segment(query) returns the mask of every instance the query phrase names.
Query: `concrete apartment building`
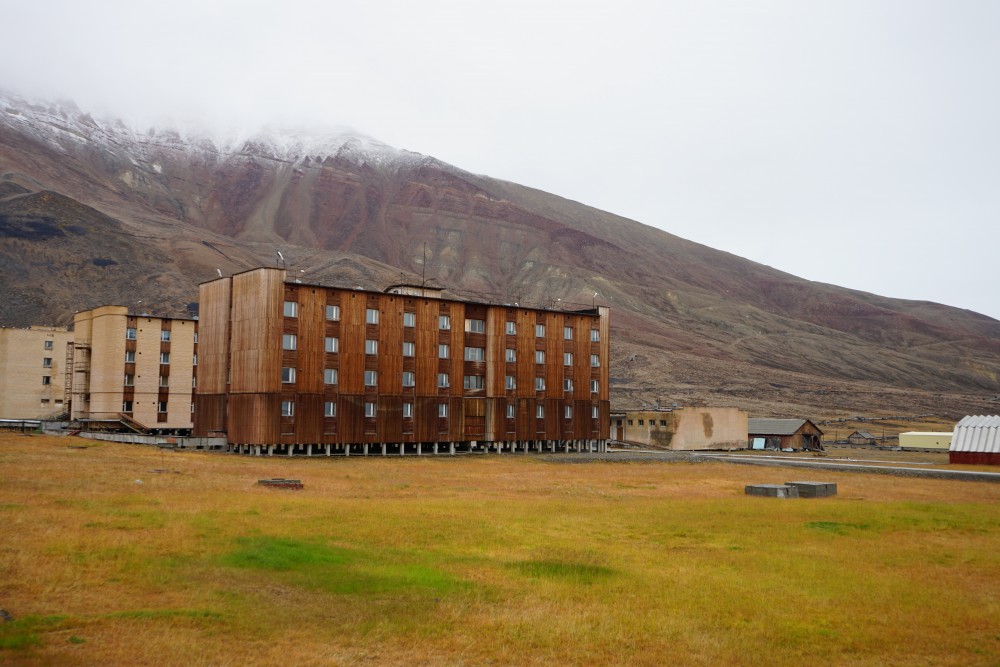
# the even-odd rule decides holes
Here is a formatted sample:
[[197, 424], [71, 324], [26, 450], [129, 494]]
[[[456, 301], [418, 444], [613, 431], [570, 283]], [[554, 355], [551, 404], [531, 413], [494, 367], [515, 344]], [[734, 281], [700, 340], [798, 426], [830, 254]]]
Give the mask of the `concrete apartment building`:
[[673, 450], [724, 450], [743, 449], [747, 447], [748, 413], [737, 408], [725, 407], [686, 407], [660, 410], [626, 410], [611, 417], [611, 433], [612, 439], [634, 444]]
[[604, 307], [567, 311], [444, 299], [440, 290], [399, 284], [381, 292], [290, 282], [283, 269], [261, 268], [203, 283], [200, 288], [199, 357], [194, 432], [198, 437], [226, 434], [232, 450], [256, 454], [446, 453], [488, 449], [499, 451], [594, 451], [606, 449], [609, 420], [609, 310]]
[[38, 419], [57, 415], [66, 408], [66, 393], [65, 389], [66, 373], [67, 343], [72, 340], [73, 334], [65, 327], [34, 326], [25, 329], [0, 327], [0, 419]]
[[153, 431], [184, 431], [192, 428], [194, 368], [197, 363], [197, 321], [188, 319], [164, 318], [132, 314], [123, 306], [105, 306], [76, 313], [69, 361], [72, 370], [68, 388], [71, 419], [87, 422], [131, 422], [134, 426]]

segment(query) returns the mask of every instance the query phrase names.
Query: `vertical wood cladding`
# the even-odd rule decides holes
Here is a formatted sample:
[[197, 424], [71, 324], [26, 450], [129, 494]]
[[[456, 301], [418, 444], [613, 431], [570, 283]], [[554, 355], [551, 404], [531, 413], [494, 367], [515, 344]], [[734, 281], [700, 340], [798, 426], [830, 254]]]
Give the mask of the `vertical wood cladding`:
[[[196, 434], [219, 430], [220, 420], [233, 444], [314, 444], [500, 441], [548, 439], [599, 440], [608, 439], [608, 311], [562, 312], [285, 282], [283, 269], [258, 269], [202, 285], [197, 404]], [[294, 345], [283, 348], [283, 338], [294, 336]], [[598, 355], [599, 365], [591, 365], [591, 354]]]

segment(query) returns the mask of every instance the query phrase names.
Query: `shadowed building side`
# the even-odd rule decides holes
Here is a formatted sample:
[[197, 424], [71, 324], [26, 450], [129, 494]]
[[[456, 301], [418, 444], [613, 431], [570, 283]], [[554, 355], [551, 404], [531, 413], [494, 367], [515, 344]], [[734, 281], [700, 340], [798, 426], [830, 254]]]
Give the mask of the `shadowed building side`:
[[626, 410], [613, 416], [611, 430], [617, 440], [658, 449], [681, 450], [729, 450], [746, 448], [748, 416], [745, 411], [730, 407], [687, 407], [665, 410]]

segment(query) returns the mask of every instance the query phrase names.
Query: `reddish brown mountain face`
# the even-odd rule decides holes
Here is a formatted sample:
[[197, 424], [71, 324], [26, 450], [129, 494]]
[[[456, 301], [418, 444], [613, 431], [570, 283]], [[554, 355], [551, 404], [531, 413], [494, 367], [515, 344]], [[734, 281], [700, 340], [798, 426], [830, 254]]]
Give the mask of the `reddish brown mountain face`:
[[896, 300], [803, 280], [617, 216], [523, 186], [471, 174], [429, 158], [353, 136], [320, 137], [277, 135], [228, 145], [161, 132], [139, 134], [119, 124], [99, 122], [73, 108], [33, 105], [0, 96], [0, 288], [0, 324], [66, 323], [75, 310], [105, 303], [144, 304], [136, 309], [183, 315], [196, 299], [198, 281], [276, 261], [276, 249], [305, 281], [380, 287], [391, 282], [424, 278], [474, 298], [555, 306], [606, 304], [613, 309], [613, 397], [620, 406], [646, 401], [735, 405], [763, 414], [795, 416], [953, 411], [957, 414], [996, 411], [1000, 392], [1000, 321], [934, 303]]

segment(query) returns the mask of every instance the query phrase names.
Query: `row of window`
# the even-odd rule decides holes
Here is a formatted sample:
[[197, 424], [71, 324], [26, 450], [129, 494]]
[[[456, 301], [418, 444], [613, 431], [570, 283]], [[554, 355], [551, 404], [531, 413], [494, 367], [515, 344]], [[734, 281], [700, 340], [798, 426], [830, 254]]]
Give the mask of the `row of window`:
[[[129, 350], [125, 350], [125, 363], [134, 363], [136, 355], [135, 351]], [[170, 364], [170, 352], [160, 352], [160, 364], [166, 365]], [[198, 358], [196, 354], [192, 356], [192, 365], [197, 366], [198, 362]]]
[[[126, 340], [137, 340], [137, 329], [130, 327], [126, 329]], [[170, 342], [171, 338], [171, 330], [161, 330], [161, 342]], [[198, 344], [198, 333], [197, 331], [193, 333], [193, 342]], [[46, 349], [51, 349], [51, 346], [47, 346]]]
[[[122, 412], [127, 413], [132, 413], [134, 404], [133, 400], [124, 400], [122, 404]], [[168, 401], [157, 401], [157, 412], [160, 414], [166, 414], [168, 411]], [[194, 403], [191, 403], [190, 408], [191, 413], [194, 414]]]
[[[656, 426], [656, 420], [650, 418], [649, 422], [649, 426], [652, 427]], [[659, 426], [667, 426], [666, 420], [659, 420]], [[638, 419], [638, 426], [644, 426], [645, 424], [643, 419]], [[633, 426], [634, 424], [632, 419], [628, 419], [627, 422], [629, 426]], [[621, 420], [618, 420], [618, 426], [621, 427]]]
[[[466, 319], [464, 331], [471, 333], [485, 333], [485, 321], [480, 319]], [[298, 303], [293, 301], [285, 301], [283, 307], [284, 317], [297, 318]], [[336, 305], [326, 305], [326, 319], [332, 321], [340, 321], [340, 307]], [[365, 318], [366, 324], [379, 324], [380, 310], [367, 308]], [[403, 327], [415, 327], [416, 323], [415, 313], [409, 312], [403, 312]], [[450, 315], [438, 315], [438, 328], [442, 330], [451, 330]], [[509, 335], [516, 335], [517, 331], [516, 322], [506, 321], [505, 332]], [[545, 324], [535, 324], [535, 331], [536, 337], [545, 337]], [[564, 331], [564, 339], [572, 340], [574, 336], [574, 327], [565, 326]], [[591, 341], [598, 342], [600, 339], [599, 330], [591, 329]]]
[[[484, 389], [485, 376], [468, 375], [463, 377], [463, 388], [467, 390]], [[324, 369], [324, 384], [331, 385], [338, 385], [339, 377], [338, 369]], [[296, 382], [296, 369], [291, 367], [283, 367], [281, 371], [282, 383], [288, 384]], [[364, 384], [368, 387], [376, 387], [378, 382], [378, 371], [370, 370], [365, 371]], [[411, 371], [402, 371], [402, 387], [415, 387], [415, 373]], [[450, 387], [450, 376], [446, 373], [439, 373], [437, 385], [440, 389]], [[512, 390], [516, 388], [516, 380], [514, 376], [506, 375], [505, 380], [505, 389]], [[544, 392], [545, 386], [545, 377], [535, 377], [535, 390]], [[565, 391], [572, 391], [574, 386], [573, 379], [567, 378], [563, 381]], [[599, 390], [599, 380], [590, 380], [590, 391], [596, 394]], [[126, 384], [129, 384], [130, 375], [126, 375]]]
[[[131, 374], [124, 374], [124, 386], [135, 386], [135, 376]], [[160, 387], [169, 387], [169, 376], [160, 375], [158, 383]], [[196, 388], [196, 376], [192, 376], [191, 386]]]
[[[480, 362], [485, 360], [485, 348], [465, 346], [464, 351], [464, 360]], [[297, 334], [283, 334], [282, 349], [288, 351], [293, 351], [297, 349]], [[339, 337], [325, 337], [324, 350], [329, 353], [339, 353]], [[378, 355], [378, 341], [373, 339], [365, 339], [365, 355]], [[402, 357], [415, 357], [415, 342], [404, 342], [402, 344]], [[450, 346], [446, 344], [438, 344], [438, 359], [450, 359]], [[505, 348], [505, 361], [511, 363], [516, 362], [516, 350], [511, 348]], [[564, 365], [572, 367], [574, 357], [572, 352], [564, 352]], [[535, 361], [539, 364], [545, 364], [545, 351], [535, 351]], [[590, 357], [590, 365], [595, 368], [600, 366], [600, 360], [599, 355], [593, 353]]]
[[[294, 417], [295, 411], [295, 402], [291, 400], [286, 400], [281, 402], [281, 417]], [[337, 402], [327, 400], [324, 404], [324, 417], [337, 417]], [[373, 402], [365, 402], [364, 407], [365, 418], [375, 418], [377, 411], [377, 404]], [[402, 406], [402, 418], [413, 418], [413, 403], [405, 402]], [[448, 417], [448, 411], [449, 407], [447, 403], [439, 403], [438, 408], [438, 417], [444, 418]], [[511, 419], [515, 418], [515, 408], [514, 404], [507, 404], [506, 409], [506, 418]], [[545, 418], [545, 410], [543, 405], [536, 405], [536, 418]], [[573, 407], [568, 405], [564, 407], [564, 417], [568, 419], [573, 417]], [[595, 419], [599, 418], [599, 406], [592, 406], [591, 418]]]

